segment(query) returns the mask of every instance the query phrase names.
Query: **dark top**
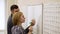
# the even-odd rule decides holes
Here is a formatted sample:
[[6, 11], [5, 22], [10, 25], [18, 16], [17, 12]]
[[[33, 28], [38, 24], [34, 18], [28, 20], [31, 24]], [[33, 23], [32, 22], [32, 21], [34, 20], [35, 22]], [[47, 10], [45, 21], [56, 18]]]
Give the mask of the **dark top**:
[[11, 14], [8, 19], [7, 26], [7, 34], [12, 34], [11, 31], [12, 26], [13, 28], [12, 18], [12, 14]]

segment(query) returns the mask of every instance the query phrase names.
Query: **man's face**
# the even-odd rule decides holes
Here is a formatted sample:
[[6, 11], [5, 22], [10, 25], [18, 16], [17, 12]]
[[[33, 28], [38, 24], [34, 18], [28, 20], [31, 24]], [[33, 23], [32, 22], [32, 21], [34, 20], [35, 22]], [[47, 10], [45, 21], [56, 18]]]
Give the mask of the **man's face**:
[[12, 15], [13, 14], [19, 11], [19, 9], [15, 9], [12, 11]]

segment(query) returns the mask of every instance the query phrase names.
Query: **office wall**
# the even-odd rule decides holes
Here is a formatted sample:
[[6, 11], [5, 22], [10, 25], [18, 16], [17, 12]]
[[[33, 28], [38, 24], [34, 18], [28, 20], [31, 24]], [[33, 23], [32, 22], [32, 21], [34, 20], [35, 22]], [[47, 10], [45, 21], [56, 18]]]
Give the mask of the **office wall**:
[[[34, 5], [43, 4], [54, 3], [60, 3], [60, 0], [6, 0], [6, 24], [7, 26], [7, 21], [8, 17], [11, 13], [10, 10], [10, 6], [13, 4], [18, 4], [21, 11], [24, 11], [22, 9], [28, 5]], [[42, 25], [42, 24], [41, 23], [41, 25]], [[42, 28], [42, 27], [41, 26], [41, 28]], [[41, 34], [42, 34], [42, 33], [41, 32]]]

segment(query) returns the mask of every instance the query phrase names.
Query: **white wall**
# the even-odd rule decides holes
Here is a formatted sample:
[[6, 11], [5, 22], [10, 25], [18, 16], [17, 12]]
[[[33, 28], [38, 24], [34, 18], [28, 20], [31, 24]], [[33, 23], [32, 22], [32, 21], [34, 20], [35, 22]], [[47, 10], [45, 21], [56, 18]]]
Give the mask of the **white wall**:
[[[26, 8], [27, 5], [34, 5], [43, 4], [54, 3], [60, 3], [60, 0], [6, 0], [6, 23], [8, 18], [8, 17], [10, 14], [10, 6], [13, 4], [18, 4], [21, 11], [23, 11], [23, 8]], [[41, 25], [42, 25], [42, 24], [41, 23]], [[41, 28], [42, 28], [42, 27], [41, 26]]]

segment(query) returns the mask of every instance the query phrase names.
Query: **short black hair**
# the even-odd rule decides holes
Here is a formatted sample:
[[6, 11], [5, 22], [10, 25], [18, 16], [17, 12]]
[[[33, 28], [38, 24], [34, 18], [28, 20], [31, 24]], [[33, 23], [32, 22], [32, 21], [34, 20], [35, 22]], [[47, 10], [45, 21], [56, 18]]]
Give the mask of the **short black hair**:
[[18, 5], [12, 5], [10, 8], [11, 11], [18, 8]]

